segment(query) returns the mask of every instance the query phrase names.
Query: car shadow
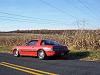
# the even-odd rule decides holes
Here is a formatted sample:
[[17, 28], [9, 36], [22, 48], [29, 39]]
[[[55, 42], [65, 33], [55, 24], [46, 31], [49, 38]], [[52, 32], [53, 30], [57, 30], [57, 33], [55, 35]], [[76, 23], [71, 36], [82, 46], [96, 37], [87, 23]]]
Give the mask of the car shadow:
[[73, 51], [75, 52], [70, 52], [66, 55], [64, 56], [60, 56], [50, 57], [46, 60], [79, 60], [87, 57], [91, 54], [90, 53], [89, 51], [77, 51], [79, 52]]

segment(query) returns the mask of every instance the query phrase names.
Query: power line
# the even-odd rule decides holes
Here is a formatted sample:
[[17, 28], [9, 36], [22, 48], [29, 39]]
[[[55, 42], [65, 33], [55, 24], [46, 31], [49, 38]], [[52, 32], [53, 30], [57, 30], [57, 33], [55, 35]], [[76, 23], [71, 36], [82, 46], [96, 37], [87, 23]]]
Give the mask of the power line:
[[24, 19], [25, 20], [33, 20], [33, 18], [36, 20], [40, 20], [44, 21], [48, 22], [46, 21], [50, 22], [54, 22], [57, 23], [55, 22], [60, 23], [64, 23], [61, 21], [54, 20], [44, 19], [38, 18], [26, 16], [17, 14], [7, 13], [9, 12], [4, 12], [0, 11], [1, 14], [6, 14], [7, 15], [20, 17]]
[[[63, 24], [65, 23], [62, 21], [51, 20], [47, 19], [43, 19], [39, 18], [40, 19], [35, 18], [35, 20], [31, 18], [34, 18], [32, 17], [26, 16], [15, 14], [4, 12], [2, 12], [0, 11], [1, 14], [4, 14], [9, 16], [13, 16], [14, 17], [9, 17], [7, 18], [14, 19], [23, 20], [24, 22], [27, 21], [31, 23], [35, 23], [33, 22], [37, 23], [35, 22], [38, 21], [42, 23], [47, 24], [45, 23], [54, 24], [60, 24], [58, 23]], [[21, 17], [19, 18], [14, 18], [16, 17]], [[7, 16], [6, 15], [6, 17], [7, 17]], [[39, 21], [39, 20], [40, 20], [41, 21]]]
[[33, 23], [37, 21], [33, 20], [30, 20], [18, 18], [13, 17], [1, 16], [0, 17], [1, 17], [9, 19], [16, 21], [24, 22], [28, 22]]
[[[49, 22], [44, 22], [46, 23], [41, 22], [37, 22], [32, 20], [23, 19], [11, 17], [6, 17], [8, 16], [4, 17], [6, 16], [1, 16], [0, 15], [1, 19], [12, 21], [15, 21], [28, 23], [40, 23], [47, 24], [45, 23], [49, 24], [47, 23], [52, 24], [57, 24], [55, 23], [50, 22], [52, 23]], [[7, 19], [4, 19], [5, 18]]]
[[[1, 17], [0, 15], [0, 20], [3, 20], [2, 22], [7, 23], [5, 24], [10, 23], [8, 21], [15, 22], [13, 21], [17, 22], [15, 21], [26, 23], [26, 21], [16, 20], [8, 18], [1, 18]], [[29, 30], [31, 25], [28, 25], [27, 30]], [[4, 22], [4, 19], [6, 21], [8, 22]], [[36, 26], [37, 25], [33, 26], [36, 27]], [[15, 24], [14, 23], [14, 25], [15, 25]], [[25, 26], [25, 25], [24, 24], [24, 26]], [[18, 28], [19, 28], [19, 27], [18, 26]], [[32, 28], [32, 27], [31, 26], [31, 28]]]
[[78, 18], [65, 11], [59, 8], [48, 2], [43, 0], [40, 0], [40, 1], [49, 6], [56, 9], [57, 10], [62, 13], [71, 17], [75, 19], [76, 19]]
[[[9, 21], [14, 22], [14, 21], [17, 22], [15, 21], [20, 22], [27, 23], [27, 21], [17, 20], [13, 19], [9, 17], [10, 18], [6, 17], [8, 18], [4, 18], [3, 16], [0, 16], [0, 20], [4, 20], [0, 22], [2, 22], [6, 23], [4, 21]], [[37, 25], [45, 25], [41, 27], [46, 27], [44, 26], [47, 24], [40, 24], [37, 22], [35, 23], [34, 21], [35, 25], [34, 23], [35, 26], [34, 27], [38, 26]], [[49, 25], [53, 25], [53, 26], [58, 24], [51, 24]], [[27, 28], [30, 26], [32, 25], [27, 25], [29, 26]], [[8, 22], [5, 24], [10, 23]], [[2, 19], [2, 17], [3, 17], [3, 18]], [[29, 23], [29, 22], [28, 21], [28, 23]], [[31, 28], [32, 28], [33, 27], [31, 27]], [[38, 27], [38, 28], [39, 28], [40, 27]], [[46, 28], [44, 28], [44, 29], [45, 29]]]
[[[28, 21], [17, 20], [13, 19], [9, 17], [3, 18], [0, 16], [0, 20], [6, 20], [7, 22], [7, 20], [12, 22], [13, 21], [24, 22], [26, 23]], [[29, 23], [30, 22], [28, 22], [28, 23]]]
[[[98, 18], [97, 15], [94, 14], [94, 12], [87, 5], [86, 3], [82, 2], [81, 0], [77, 0], [80, 4], [82, 4], [84, 7], [88, 9], [89, 12], [92, 14], [92, 16], [94, 16], [95, 18]], [[94, 15], [95, 15], [95, 16]]]
[[0, 17], [13, 19], [21, 20], [26, 21], [31, 21], [29, 22], [33, 21], [32, 22], [35, 20], [30, 20], [18, 18], [6, 16], [0, 16]]
[[67, 3], [68, 1], [73, 7], [78, 9], [79, 11], [83, 13], [82, 9], [81, 11], [80, 8], [72, 4], [71, 4], [70, 0], [63, 0]]
[[[33, 20], [33, 17], [26, 16], [22, 15], [9, 13], [0, 11], [0, 13], [9, 15], [22, 17], [30, 19], [31, 17]], [[34, 19], [43, 20], [47, 20], [49, 19], [46, 19], [36, 18]], [[50, 21], [54, 21], [55, 20], [48, 20]]]
[[[86, 9], [88, 9], [88, 10], [91, 13], [92, 17], [94, 20], [96, 19], [96, 20], [99, 20], [97, 19], [98, 17], [96, 16], [96, 14], [94, 14], [94, 12], [88, 7], [88, 4], [86, 4], [86, 2], [84, 3], [81, 0], [77, 0], [81, 5], [83, 5]], [[81, 21], [81, 23], [78, 22], [78, 20], [76, 22], [77, 27], [79, 28], [80, 26], [79, 25], [83, 25], [82, 28], [84, 28], [87, 25], [85, 20]], [[83, 13], [84, 12], [79, 9], [80, 8], [74, 5], [74, 6], [72, 5], [74, 8], [77, 8], [78, 10]], [[66, 3], [68, 0], [64, 0]], [[69, 1], [70, 2], [70, 0]], [[94, 18], [96, 18], [94, 19]], [[94, 15], [95, 15], [95, 16]], [[81, 24], [82, 23], [82, 24]]]
[[[87, 24], [86, 20], [82, 19], [84, 20], [76, 20], [76, 24], [79, 29], [81, 24], [82, 25], [81, 28], [85, 29], [83, 28], [87, 25], [86, 22]], [[67, 2], [71, 4], [71, 7], [72, 6], [77, 9], [82, 13], [86, 15], [85, 13], [87, 12], [85, 12], [80, 10], [80, 8], [72, 4], [71, 3], [70, 0], [63, 0], [66, 2], [67, 4]], [[88, 6], [87, 8], [89, 9]], [[92, 14], [92, 16], [93, 16], [93, 15]], [[93, 18], [94, 20], [94, 17]]]

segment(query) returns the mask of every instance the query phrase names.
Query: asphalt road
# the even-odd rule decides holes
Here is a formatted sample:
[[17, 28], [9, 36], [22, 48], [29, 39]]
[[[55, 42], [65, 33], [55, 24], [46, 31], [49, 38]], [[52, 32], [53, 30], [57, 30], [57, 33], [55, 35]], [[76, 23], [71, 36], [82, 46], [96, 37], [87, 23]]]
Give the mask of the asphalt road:
[[0, 54], [0, 75], [58, 75], [56, 74], [61, 75], [100, 75], [100, 62], [89, 62], [77, 60], [73, 60], [67, 59], [69, 60], [59, 59], [39, 60], [38, 58], [30, 57], [15, 57], [11, 54]]

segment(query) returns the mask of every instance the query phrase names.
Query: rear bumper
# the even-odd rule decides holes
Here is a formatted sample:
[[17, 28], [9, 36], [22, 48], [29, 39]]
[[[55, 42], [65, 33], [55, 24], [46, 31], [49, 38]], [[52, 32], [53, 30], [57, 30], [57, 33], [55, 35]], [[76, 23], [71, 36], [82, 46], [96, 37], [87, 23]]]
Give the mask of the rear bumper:
[[58, 55], [64, 53], [65, 54], [69, 53], [69, 49], [68, 51], [60, 52], [50, 51], [46, 51], [46, 55], [49, 56], [53, 56]]

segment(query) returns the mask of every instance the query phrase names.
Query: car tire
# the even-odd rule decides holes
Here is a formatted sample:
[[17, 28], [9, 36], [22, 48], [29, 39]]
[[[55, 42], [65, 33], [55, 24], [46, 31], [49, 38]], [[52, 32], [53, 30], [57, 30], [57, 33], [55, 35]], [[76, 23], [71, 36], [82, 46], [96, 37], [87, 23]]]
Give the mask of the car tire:
[[46, 58], [46, 54], [44, 50], [39, 50], [38, 53], [38, 57], [41, 61], [42, 60]]
[[16, 48], [13, 52], [13, 54], [15, 57], [19, 57], [20, 55], [18, 50]]

